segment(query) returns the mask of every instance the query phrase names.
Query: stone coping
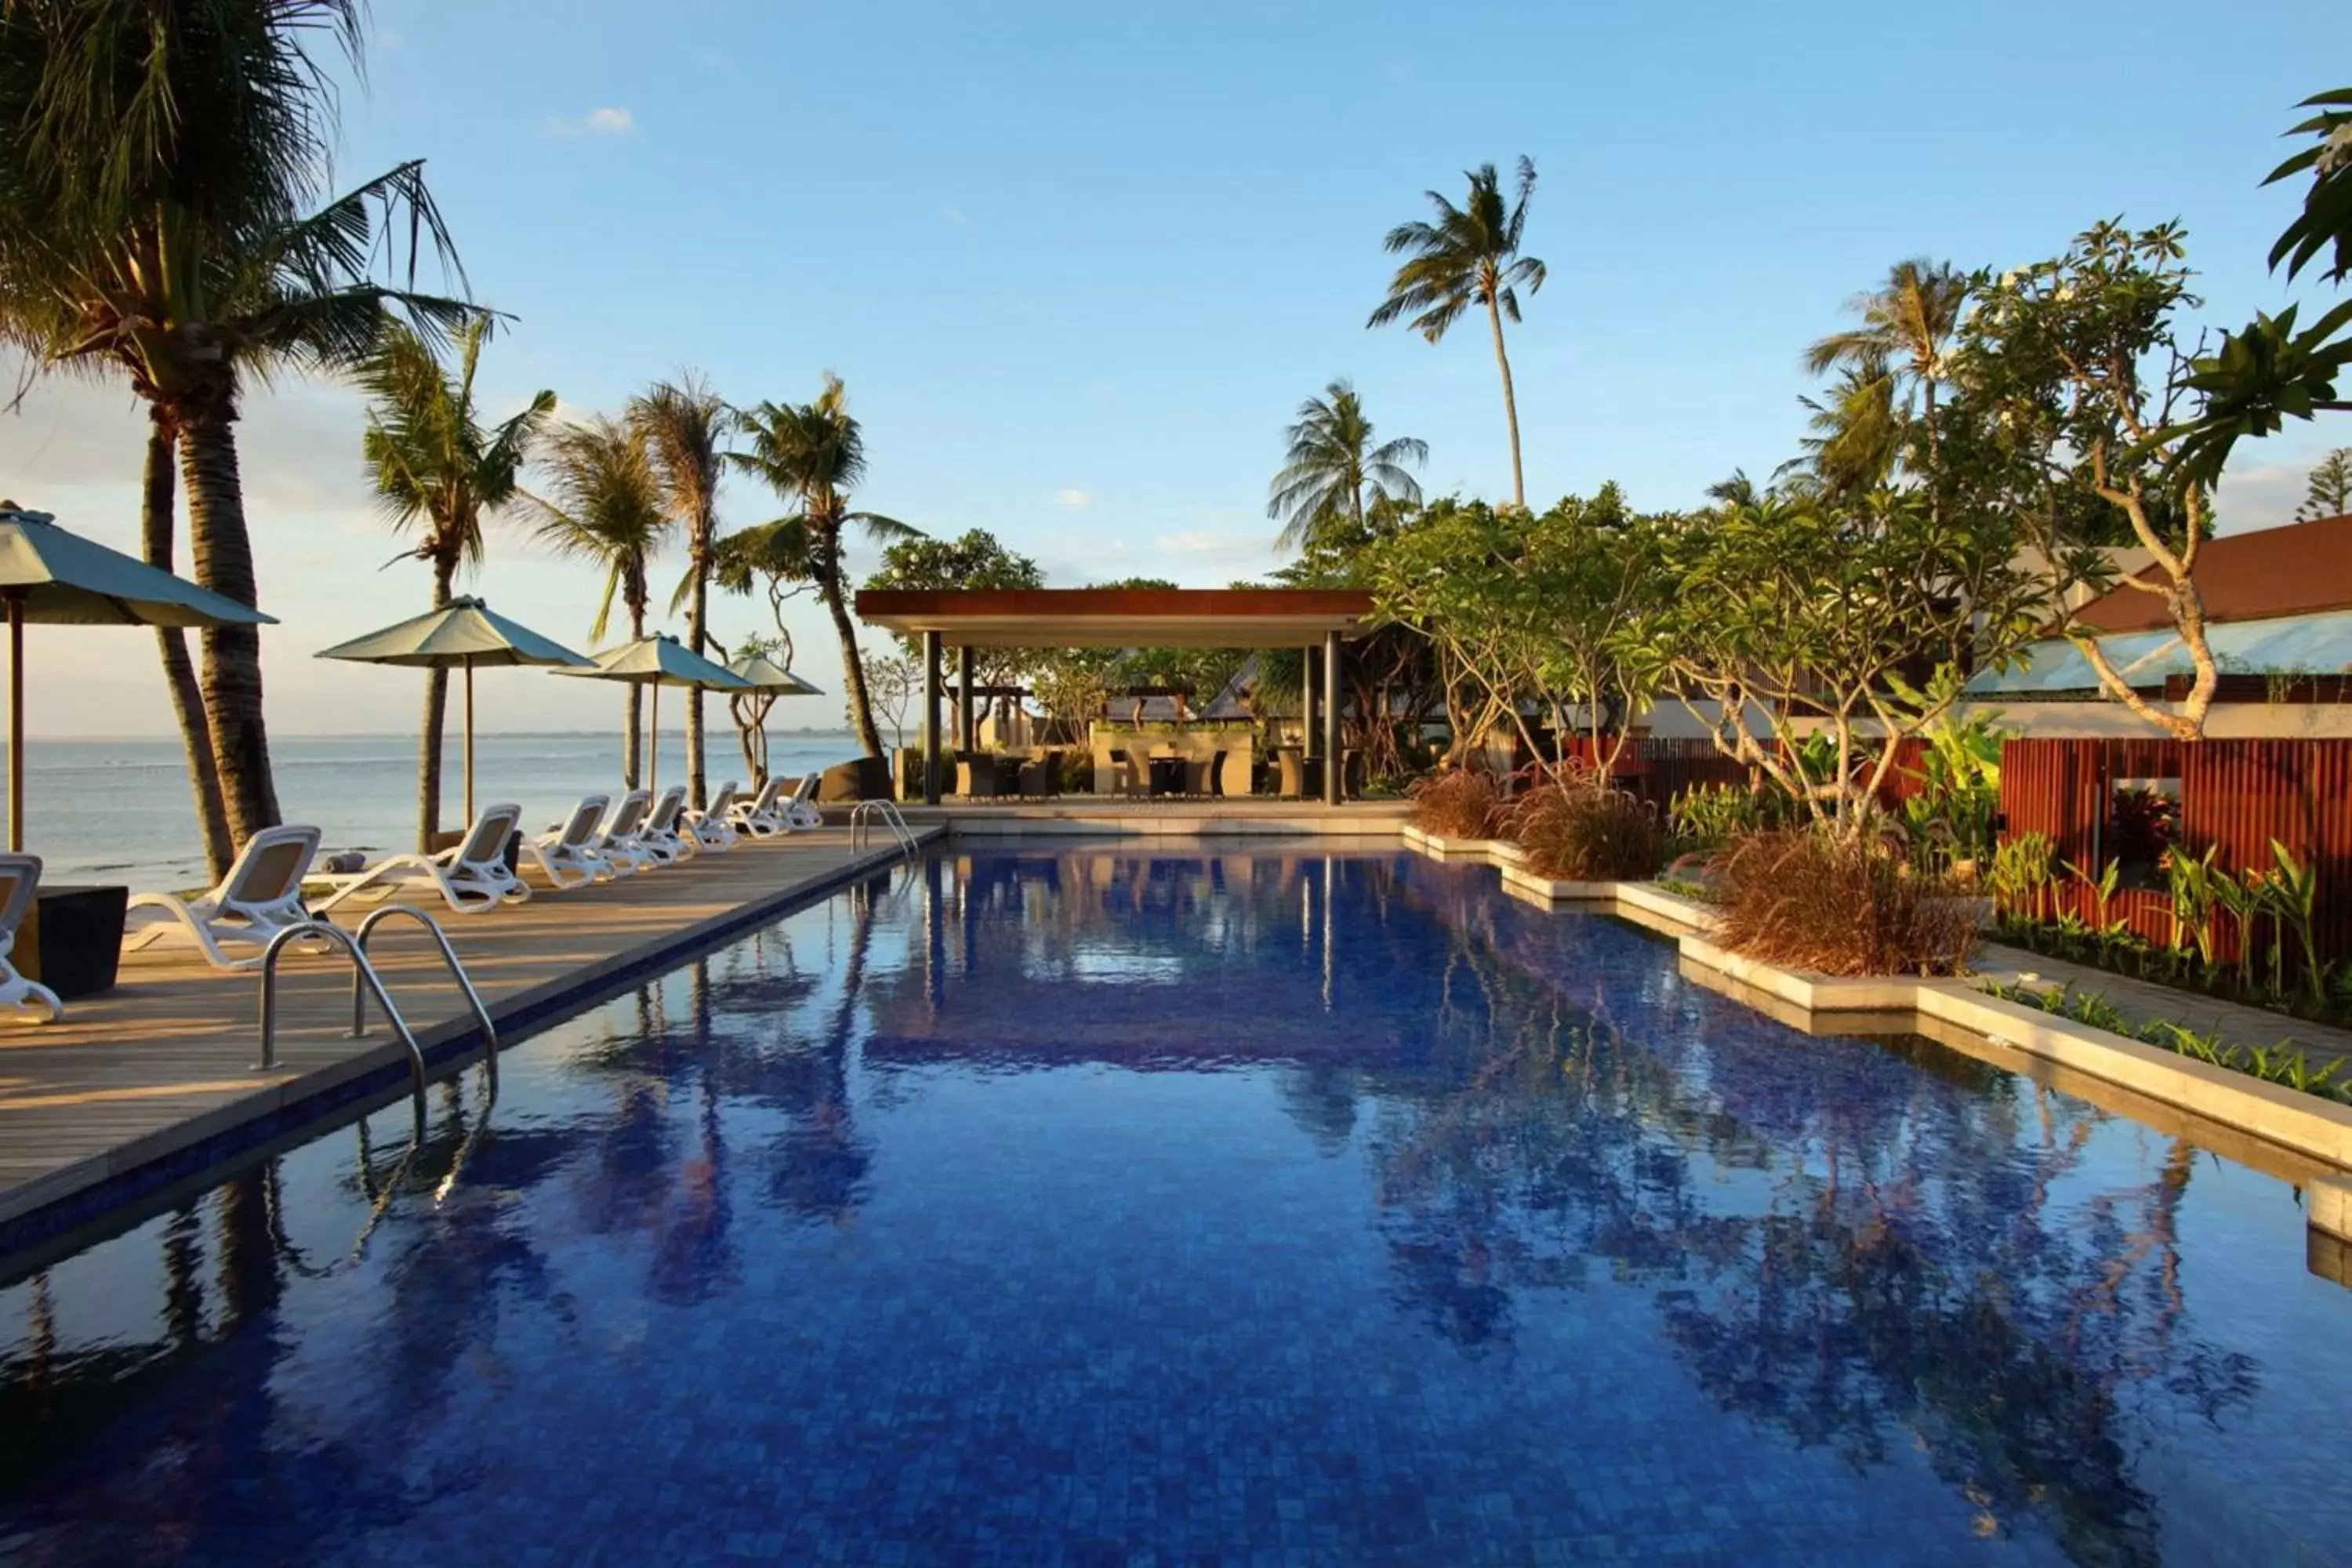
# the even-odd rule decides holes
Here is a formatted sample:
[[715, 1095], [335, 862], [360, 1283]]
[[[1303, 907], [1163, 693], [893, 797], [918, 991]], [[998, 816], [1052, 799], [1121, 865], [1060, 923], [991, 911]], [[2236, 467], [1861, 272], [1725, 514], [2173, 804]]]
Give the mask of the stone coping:
[[[1403, 837], [1417, 848], [1446, 861], [1482, 857], [1500, 866], [1504, 889], [1534, 904], [1576, 904], [1676, 933], [1685, 970], [1720, 977], [1725, 990], [1781, 1016], [1783, 1006], [1805, 1021], [1838, 1019], [1841, 1032], [1923, 1032], [1929, 1022], [1958, 1029], [2036, 1061], [2118, 1087], [2144, 1099], [2272, 1143], [2332, 1170], [2352, 1171], [2352, 1108], [1987, 994], [1968, 978], [1842, 977], [1789, 970], [1727, 952], [1709, 940], [1717, 920], [1712, 909], [1651, 883], [1562, 881], [1528, 873], [1515, 857], [1496, 857], [1495, 841], [1448, 839], [1407, 826]], [[2336, 1225], [2352, 1227], [2352, 1194], [2330, 1198]]]

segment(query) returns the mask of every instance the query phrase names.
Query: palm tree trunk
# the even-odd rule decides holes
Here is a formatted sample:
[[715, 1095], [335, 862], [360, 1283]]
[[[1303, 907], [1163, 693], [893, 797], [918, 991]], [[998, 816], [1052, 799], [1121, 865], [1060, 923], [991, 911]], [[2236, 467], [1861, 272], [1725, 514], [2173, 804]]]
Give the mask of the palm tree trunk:
[[[448, 685], [446, 669], [436, 668], [428, 670], [421, 730], [419, 773], [418, 853], [432, 854], [439, 832], [444, 744]], [[459, 561], [454, 552], [434, 557], [433, 608], [438, 610], [450, 603], [452, 584]]]
[[1490, 293], [1488, 302], [1496, 352], [1499, 367], [1509, 436], [1515, 504], [1523, 511], [1527, 509], [1524, 484], [1519, 428], [1517, 416], [1513, 380], [1505, 345], [1505, 339], [1498, 304]]
[[[644, 688], [640, 683], [633, 681], [625, 683], [625, 721], [623, 766], [625, 789], [632, 791], [640, 788], [644, 777], [643, 734]], [[633, 641], [644, 637], [645, 607], [642, 603], [633, 602], [629, 605]]]
[[[258, 632], [254, 626], [229, 626], [204, 630], [202, 689], [229, 828], [240, 844], [280, 821], [267, 736]], [[243, 507], [233, 413], [225, 398], [198, 405], [181, 419], [180, 458], [188, 506], [195, 579], [204, 586], [250, 607], [257, 602], [253, 555]]]
[[[689, 805], [698, 812], [707, 805], [705, 706], [702, 688], [688, 688], [685, 727]], [[694, 574], [688, 605], [688, 646], [694, 653], [706, 657], [706, 619], [708, 605], [709, 564], [705, 549], [696, 548], [691, 566]]]
[[[210, 879], [216, 882], [226, 874], [236, 853], [236, 842], [230, 835], [203, 695], [182, 629], [157, 627], [157, 644], [187, 760], [191, 786]], [[142, 500], [142, 555], [147, 563], [167, 572], [174, 569], [176, 479], [176, 437], [168, 415], [159, 406], [152, 406]]]
[[843, 596], [837, 573], [828, 573], [821, 584], [821, 594], [835, 626], [841, 647], [851, 716], [866, 755], [880, 757], [886, 755], [874, 718], [871, 700], [854, 627]]

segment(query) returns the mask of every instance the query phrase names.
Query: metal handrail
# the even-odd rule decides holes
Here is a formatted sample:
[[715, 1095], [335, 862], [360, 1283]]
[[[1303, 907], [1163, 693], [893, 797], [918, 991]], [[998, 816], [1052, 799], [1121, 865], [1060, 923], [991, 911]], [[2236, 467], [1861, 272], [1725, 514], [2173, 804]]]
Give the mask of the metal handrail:
[[[423, 911], [404, 905], [388, 904], [370, 913], [360, 925], [353, 940], [355, 951], [363, 959], [372, 932], [383, 921], [394, 916], [407, 916], [424, 927], [432, 939], [478, 1022], [483, 1037], [483, 1064], [492, 1096], [497, 1089], [498, 1034], [491, 1016], [438, 922]], [[352, 1038], [362, 1037], [365, 1033], [365, 993], [359, 972], [353, 978]], [[376, 988], [380, 1000], [383, 994], [380, 984]]]
[[872, 817], [878, 815], [891, 830], [902, 852], [911, 854], [918, 847], [918, 841], [905, 817], [893, 802], [877, 797], [861, 801], [853, 809], [850, 819], [853, 852], [862, 849], [869, 840]]
[[281, 928], [269, 940], [262, 957], [258, 1023], [262, 1055], [254, 1070], [272, 1070], [276, 1068], [275, 1032], [277, 1017], [277, 962], [289, 943], [302, 939], [323, 940], [345, 952], [354, 963], [354, 989], [362, 984], [373, 992], [395, 1035], [407, 1052], [411, 1070], [413, 1104], [417, 1138], [421, 1142], [426, 1118], [425, 1097], [426, 1066], [421, 1047], [391, 999], [380, 977], [356, 941], [340, 928], [323, 921], [313, 919]]

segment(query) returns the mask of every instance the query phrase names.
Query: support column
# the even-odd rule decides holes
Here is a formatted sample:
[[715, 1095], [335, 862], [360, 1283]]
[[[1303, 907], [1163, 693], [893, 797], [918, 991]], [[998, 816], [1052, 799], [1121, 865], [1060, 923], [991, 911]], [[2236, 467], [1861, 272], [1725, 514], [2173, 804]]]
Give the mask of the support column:
[[1302, 650], [1303, 688], [1302, 692], [1302, 717], [1300, 744], [1303, 762], [1315, 756], [1318, 732], [1317, 713], [1318, 693], [1316, 673], [1316, 650], [1310, 646]]
[[940, 705], [942, 698], [942, 635], [937, 630], [926, 630], [923, 635], [925, 675], [924, 685], [922, 785], [924, 804], [937, 806], [940, 801]]
[[968, 752], [977, 749], [977, 728], [973, 700], [974, 668], [973, 649], [967, 646], [958, 648], [958, 661], [959, 747]]
[[1337, 630], [1326, 633], [1323, 655], [1323, 742], [1324, 759], [1323, 798], [1327, 805], [1335, 806], [1342, 803], [1345, 767], [1339, 672], [1342, 641]]

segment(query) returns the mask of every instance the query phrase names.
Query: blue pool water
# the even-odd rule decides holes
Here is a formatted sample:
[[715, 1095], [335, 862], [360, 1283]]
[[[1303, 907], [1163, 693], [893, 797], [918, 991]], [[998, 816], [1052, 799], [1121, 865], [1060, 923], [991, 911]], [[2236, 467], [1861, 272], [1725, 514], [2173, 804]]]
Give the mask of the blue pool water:
[[2346, 1561], [2352, 1293], [2305, 1271], [2303, 1219], [2290, 1184], [1925, 1041], [1807, 1037], [1680, 977], [1671, 949], [1613, 920], [1529, 910], [1496, 897], [1492, 872], [1393, 858], [1199, 850], [947, 855], [823, 902], [514, 1050], [485, 1136], [476, 1076], [434, 1096], [433, 1138], [404, 1169], [404, 1109], [320, 1138], [0, 1292], [0, 1561], [60, 1563], [2262, 1563]]

